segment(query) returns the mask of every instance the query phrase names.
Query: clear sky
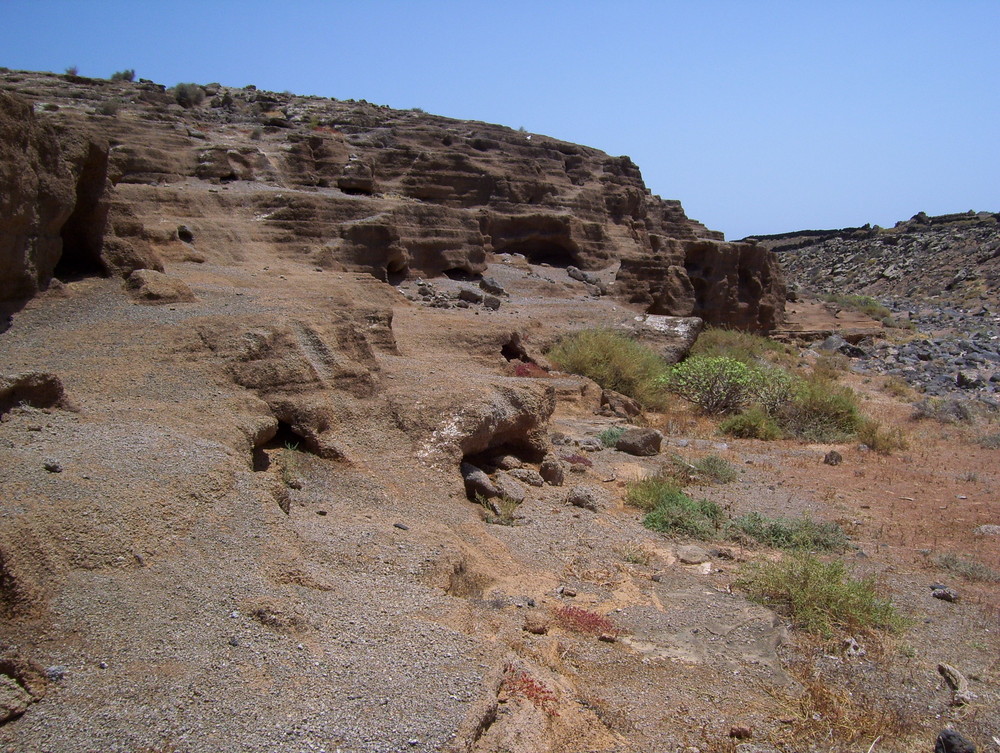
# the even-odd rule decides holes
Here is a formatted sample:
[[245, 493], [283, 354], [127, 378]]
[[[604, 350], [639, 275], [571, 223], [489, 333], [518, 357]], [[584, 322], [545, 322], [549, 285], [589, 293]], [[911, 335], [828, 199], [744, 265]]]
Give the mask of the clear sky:
[[689, 215], [732, 238], [800, 229], [893, 223], [919, 212], [1000, 211], [1000, 0], [797, 0], [577, 1], [320, 0], [200, 0], [0, 0], [0, 67], [61, 72], [74, 64], [82, 76], [105, 77], [126, 67], [158, 83], [211, 82], [371, 102], [517, 127], [633, 157], [652, 192], [682, 201]]

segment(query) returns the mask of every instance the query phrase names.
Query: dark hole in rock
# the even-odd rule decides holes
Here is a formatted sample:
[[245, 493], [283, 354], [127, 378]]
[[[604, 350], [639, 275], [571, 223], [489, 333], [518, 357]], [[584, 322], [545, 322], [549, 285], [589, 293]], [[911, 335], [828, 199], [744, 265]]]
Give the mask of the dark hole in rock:
[[514, 440], [499, 443], [482, 452], [466, 455], [462, 461], [491, 473], [497, 469], [492, 461], [501, 456], [514, 456], [523, 462], [532, 463], [539, 463], [543, 458], [545, 454], [526, 441], [522, 442]]
[[459, 268], [453, 268], [451, 269], [445, 270], [441, 273], [449, 279], [454, 281], [475, 282], [481, 279], [481, 275], [468, 272], [467, 270]]
[[527, 353], [521, 343], [520, 334], [514, 333], [509, 341], [501, 347], [501, 355], [508, 361], [519, 360], [525, 363], [535, 363]]
[[77, 183], [75, 205], [73, 211], [60, 230], [63, 248], [54, 272], [57, 278], [65, 280], [81, 279], [90, 276], [105, 276], [107, 271], [101, 259], [103, 239], [107, 217], [107, 204], [102, 201], [107, 175], [107, 154], [92, 143]]
[[399, 261], [389, 262], [386, 268], [386, 281], [391, 285], [395, 286], [401, 284], [407, 279], [409, 270], [408, 266], [405, 262]]
[[62, 405], [64, 397], [63, 387], [58, 377], [52, 374], [41, 372], [31, 372], [8, 377], [0, 376], [0, 417], [16, 406], [25, 405], [37, 408], [48, 408]]
[[303, 452], [313, 452], [305, 438], [294, 430], [289, 423], [279, 420], [276, 434], [270, 441], [254, 449], [252, 458], [254, 471], [261, 472], [269, 470], [272, 463], [272, 453], [281, 449]]
[[497, 253], [521, 253], [531, 264], [548, 264], [554, 267], [564, 267], [579, 264], [572, 251], [562, 244], [556, 242], [535, 240], [533, 241], [516, 241], [495, 249]]
[[350, 195], [359, 195], [370, 196], [375, 192], [371, 189], [355, 186], [348, 186], [340, 185], [340, 190], [344, 193]]

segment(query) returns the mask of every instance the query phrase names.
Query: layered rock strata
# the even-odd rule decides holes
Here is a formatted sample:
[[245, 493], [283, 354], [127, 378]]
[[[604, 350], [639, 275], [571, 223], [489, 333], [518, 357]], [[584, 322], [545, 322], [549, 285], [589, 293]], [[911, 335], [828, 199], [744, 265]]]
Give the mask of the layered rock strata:
[[[493, 253], [521, 253], [531, 262], [587, 270], [618, 269], [608, 292], [653, 314], [696, 315], [711, 323], [748, 329], [772, 329], [781, 319], [785, 291], [775, 257], [752, 244], [731, 243], [686, 216], [679, 202], [652, 196], [631, 159], [505, 127], [391, 109], [365, 102], [342, 101], [208, 85], [202, 104], [185, 108], [161, 85], [10, 72], [0, 75], [0, 88], [19, 93], [0, 100], [6, 144], [18, 143], [17, 154], [4, 155], [3, 188], [11, 207], [5, 206], [2, 253], [8, 271], [0, 286], [2, 300], [29, 296], [48, 283], [58, 263], [75, 273], [129, 273], [139, 268], [163, 269], [162, 260], [232, 261], [240, 245], [269, 244], [276, 253], [329, 269], [364, 271], [392, 284], [406, 278], [483, 274]], [[177, 234], [177, 225], [188, 227], [194, 242]], [[220, 214], [230, 218], [226, 223], [200, 221]]]

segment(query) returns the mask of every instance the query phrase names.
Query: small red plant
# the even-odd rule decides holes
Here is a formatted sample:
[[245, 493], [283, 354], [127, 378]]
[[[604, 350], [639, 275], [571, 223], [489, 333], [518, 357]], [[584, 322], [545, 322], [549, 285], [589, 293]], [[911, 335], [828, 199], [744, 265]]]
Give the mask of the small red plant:
[[605, 635], [618, 636], [621, 632], [610, 619], [598, 613], [574, 606], [567, 606], [555, 609], [556, 619], [567, 629], [576, 632], [598, 635]]
[[549, 373], [533, 362], [524, 362], [516, 361], [514, 365], [515, 376], [520, 377], [529, 377], [533, 378], [548, 377]]
[[554, 692], [543, 683], [533, 677], [526, 672], [517, 670], [512, 665], [507, 665], [502, 686], [509, 696], [518, 696], [526, 699], [551, 717], [559, 716], [557, 709], [558, 698]]
[[593, 463], [590, 459], [578, 454], [570, 454], [561, 456], [563, 460], [572, 464], [578, 464], [589, 468], [593, 466]]

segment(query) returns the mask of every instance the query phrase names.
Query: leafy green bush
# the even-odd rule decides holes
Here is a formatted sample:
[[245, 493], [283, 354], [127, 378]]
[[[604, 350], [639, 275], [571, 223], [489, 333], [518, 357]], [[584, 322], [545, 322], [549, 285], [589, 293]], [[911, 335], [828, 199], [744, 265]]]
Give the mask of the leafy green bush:
[[626, 430], [624, 427], [610, 427], [598, 434], [598, 438], [604, 447], [613, 448]]
[[758, 381], [757, 370], [743, 362], [727, 356], [692, 356], [674, 367], [663, 381], [669, 389], [698, 406], [707, 414], [733, 413], [752, 401]]
[[781, 408], [777, 416], [778, 424], [788, 433], [807, 440], [821, 442], [831, 442], [842, 441], [854, 435], [862, 421], [858, 408], [856, 395], [850, 387], [839, 385], [829, 380], [814, 376], [800, 382], [793, 399]]
[[754, 563], [744, 567], [733, 585], [745, 591], [752, 600], [774, 609], [790, 618], [796, 627], [831, 638], [836, 630], [851, 632], [874, 629], [895, 632], [901, 631], [906, 624], [889, 600], [879, 596], [875, 578], [858, 579], [850, 577], [843, 562], [824, 563], [813, 555], [797, 554], [777, 562]]
[[631, 397], [647, 408], [654, 409], [665, 407], [668, 398], [659, 380], [668, 372], [669, 366], [654, 350], [624, 335], [604, 329], [583, 330], [564, 339], [549, 352], [548, 356], [560, 369], [591, 378], [603, 388], [613, 390]]
[[781, 438], [782, 432], [775, 420], [762, 408], [758, 406], [751, 406], [742, 412], [727, 418], [720, 423], [719, 427], [720, 433], [739, 438], [751, 438], [770, 441]]
[[750, 537], [761, 545], [788, 550], [823, 551], [835, 551], [842, 552], [848, 548], [850, 541], [840, 526], [835, 523], [816, 522], [808, 518], [785, 519], [767, 517], [755, 511], [732, 520], [729, 524], [729, 529]]
[[754, 379], [752, 391], [751, 403], [760, 407], [769, 415], [774, 415], [786, 404], [793, 400], [799, 387], [799, 380], [780, 367], [762, 365], [755, 368]]
[[126, 69], [126, 70], [115, 72], [110, 78], [111, 81], [124, 82], [130, 82], [134, 81], [135, 75], [135, 69]]
[[205, 93], [201, 86], [193, 83], [179, 83], [171, 89], [177, 103], [185, 108], [190, 108], [199, 105], [204, 101]]

